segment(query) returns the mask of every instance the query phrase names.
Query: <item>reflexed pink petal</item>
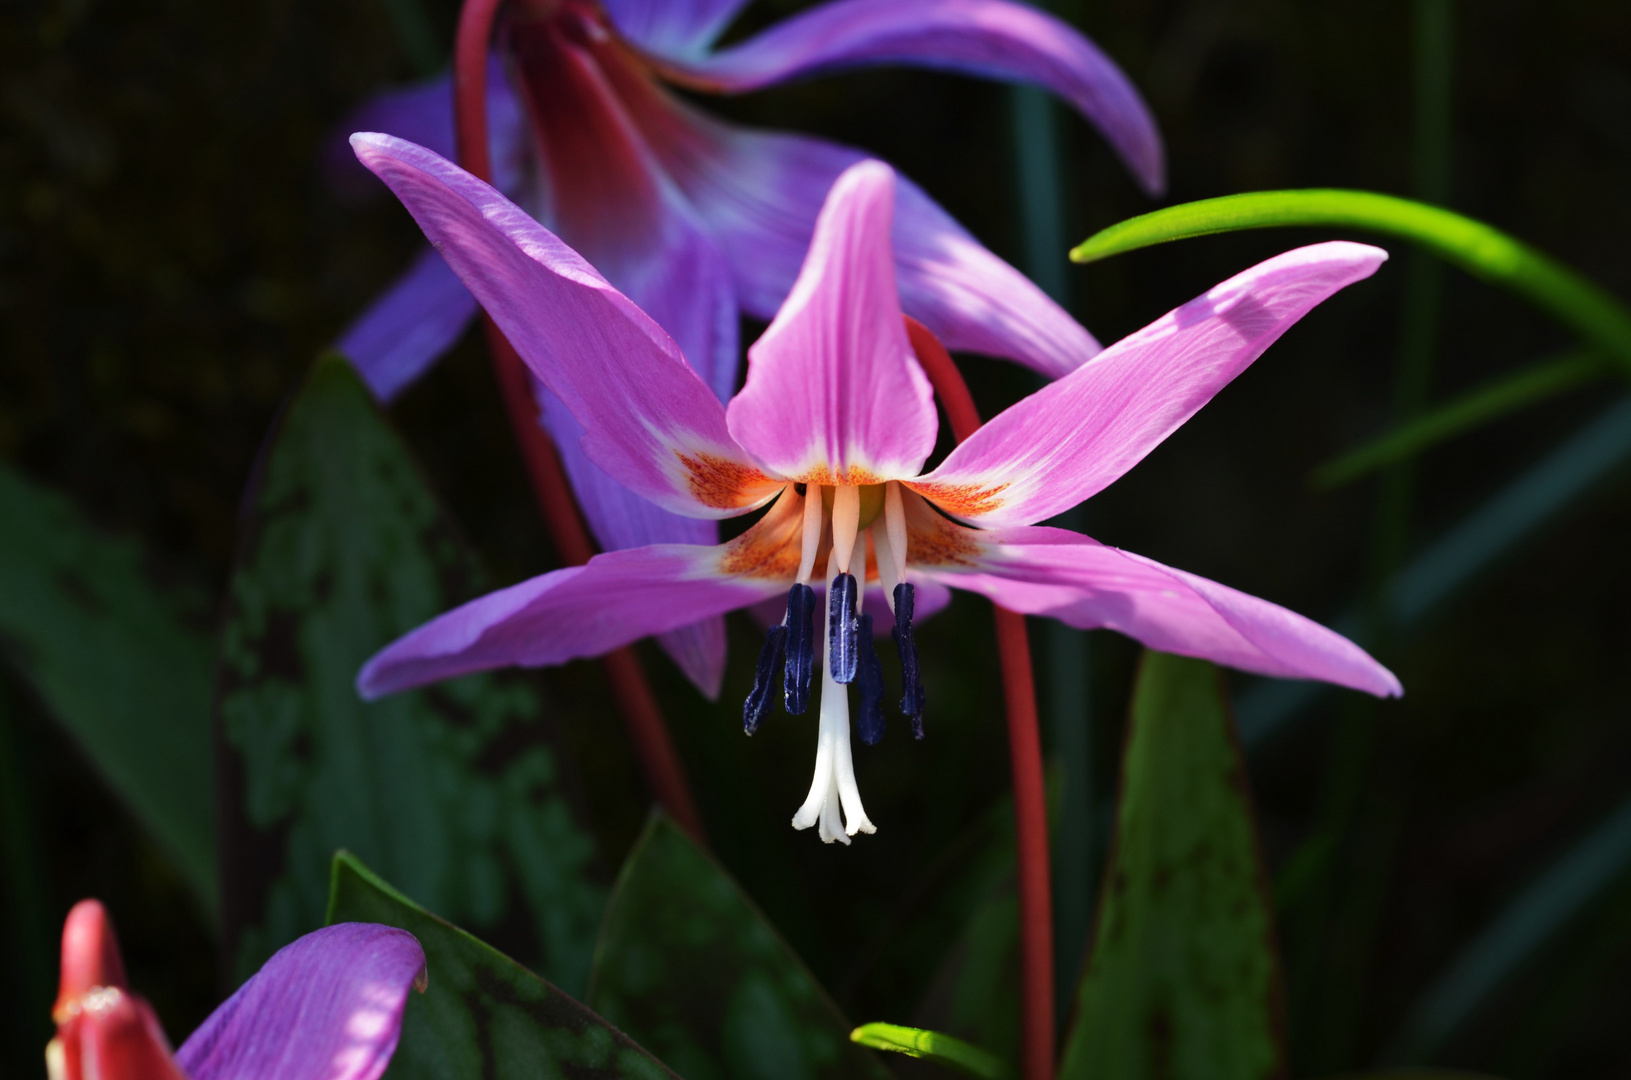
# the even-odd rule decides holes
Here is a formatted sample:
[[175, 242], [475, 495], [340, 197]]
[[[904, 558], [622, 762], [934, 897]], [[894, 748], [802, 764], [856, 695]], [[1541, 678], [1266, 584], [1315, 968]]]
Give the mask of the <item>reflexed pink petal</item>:
[[915, 359], [907, 339], [896, 292], [891, 236], [894, 180], [892, 170], [879, 162], [863, 162], [846, 171], [834, 186], [821, 213], [803, 269], [788, 298], [763, 336], [750, 349], [746, 385], [728, 406], [729, 429], [739, 444], [776, 474], [813, 483], [865, 483], [916, 475], [934, 445], [938, 422], [928, 381]]
[[361, 133], [352, 139], [360, 158], [392, 187], [448, 262], [497, 323], [538, 378], [564, 403], [587, 431], [582, 443], [588, 457], [619, 482], [674, 512], [703, 517], [726, 517], [761, 504], [777, 491], [730, 438], [720, 401], [683, 358], [670, 336], [566, 245], [492, 188], [430, 152], [389, 136]]
[[708, 48], [748, 0], [603, 0], [603, 5], [621, 34], [646, 51], [673, 59], [699, 59], [706, 55]]
[[[735, 276], [736, 297], [743, 310], [767, 320], [774, 316], [793, 284], [809, 246], [817, 215], [833, 183], [844, 170], [867, 158], [862, 152], [810, 137], [744, 129], [714, 120], [650, 86], [629, 81], [618, 88], [658, 159], [706, 223]], [[902, 310], [926, 324], [950, 349], [1008, 358], [1054, 378], [1072, 370], [1100, 351], [1093, 337], [1035, 285], [984, 247], [911, 181], [897, 177], [893, 237]]]
[[724, 570], [731, 548], [661, 545], [599, 554], [584, 566], [555, 571], [488, 595], [442, 615], [402, 637], [369, 660], [358, 676], [358, 691], [368, 699], [445, 678], [503, 666], [544, 666], [601, 654], [649, 635], [667, 632], [752, 603], [787, 587], [785, 577], [737, 577]]
[[[590, 530], [601, 550], [618, 550], [668, 542], [709, 546], [718, 542], [718, 527], [714, 521], [678, 516], [631, 492], [590, 462], [577, 444], [584, 430], [558, 400], [534, 381], [534, 390], [539, 399], [545, 423], [557, 445], [559, 456]], [[710, 699], [717, 697], [724, 674], [726, 643], [722, 618], [717, 617], [659, 635], [657, 641], [692, 682]]]
[[981, 593], [1009, 610], [1053, 617], [1079, 629], [1113, 628], [1156, 650], [1206, 659], [1241, 670], [1278, 677], [1320, 680], [1382, 696], [1401, 695], [1399, 680], [1355, 644], [1304, 617], [1269, 602], [1068, 531], [1038, 526], [973, 532], [982, 550], [972, 565], [935, 567], [922, 570], [948, 585]]
[[1035, 8], [1005, 0], [836, 0], [803, 11], [753, 38], [699, 61], [674, 66], [674, 75], [701, 88], [738, 94], [803, 76], [859, 66], [909, 64], [994, 78], [1037, 83], [1062, 97], [1098, 127], [1148, 193], [1160, 194], [1165, 184], [1163, 147], [1152, 115], [1131, 82], [1105, 54], [1072, 27]]
[[[349, 136], [356, 131], [379, 131], [415, 143], [451, 160], [456, 158], [454, 135], [451, 75], [443, 74], [413, 84], [381, 92], [350, 112], [332, 134], [325, 148], [325, 166], [332, 183], [345, 194], [368, 195], [383, 193], [376, 180], [359, 164], [349, 142]], [[520, 104], [506, 75], [502, 58], [495, 52], [489, 59], [487, 80], [489, 141], [497, 188], [511, 192], [524, 175], [527, 140], [525, 120]]]
[[477, 302], [434, 248], [428, 248], [344, 333], [333, 347], [353, 364], [378, 401], [387, 404], [428, 370], [435, 361], [458, 341], [478, 311]]
[[1110, 347], [1088, 364], [1000, 413], [954, 450], [938, 468], [910, 485], [950, 513], [987, 527], [1042, 521], [1083, 501], [1121, 476], [1195, 413], [1307, 312], [1344, 286], [1370, 276], [1388, 255], [1378, 248], [1347, 242], [1331, 242], [1297, 249], [1260, 263]]
[[312, 932], [279, 951], [188, 1039], [176, 1056], [192, 1080], [374, 1080], [383, 1073], [396, 1047], [407, 994], [417, 981], [422, 989], [426, 960], [418, 942], [406, 931], [374, 924], [345, 923]]

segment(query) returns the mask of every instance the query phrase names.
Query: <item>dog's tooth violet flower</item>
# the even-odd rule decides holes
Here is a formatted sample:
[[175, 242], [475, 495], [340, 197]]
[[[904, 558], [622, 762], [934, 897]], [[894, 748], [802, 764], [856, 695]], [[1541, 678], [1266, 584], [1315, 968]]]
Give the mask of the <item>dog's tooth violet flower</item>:
[[[722, 401], [735, 389], [738, 370], [738, 312], [769, 320], [794, 282], [824, 197], [840, 173], [865, 155], [854, 149], [804, 135], [748, 129], [711, 117], [672, 91], [731, 95], [856, 66], [906, 64], [1042, 85], [1098, 126], [1147, 191], [1163, 186], [1163, 150], [1153, 118], [1129, 80], [1099, 49], [1068, 25], [1028, 5], [1001, 0], [836, 0], [799, 13], [747, 40], [716, 50], [714, 41], [745, 5], [743, 0], [514, 0], [508, 6], [487, 79], [495, 184], [555, 233], [666, 330]], [[902, 181], [897, 189], [896, 268], [903, 308], [953, 348], [1013, 359], [1054, 378], [1072, 370], [1099, 350], [1091, 335], [1029, 281], [983, 246], [915, 185]], [[400, 392], [457, 340], [477, 310], [475, 301], [435, 251], [428, 251], [336, 342], [383, 401]], [[541, 407], [589, 527], [604, 550], [666, 541], [705, 543], [717, 538], [715, 525], [667, 514], [631, 497], [576, 450], [581, 431], [562, 403], [541, 393]], [[345, 131], [385, 131], [453, 156], [452, 94], [446, 78], [366, 104]], [[659, 637], [665, 649], [704, 693], [716, 694], [726, 658], [722, 624], [715, 618]]]
[[663, 330], [568, 247], [497, 192], [428, 151], [385, 135], [355, 136], [359, 158], [390, 185], [533, 370], [582, 426], [584, 454], [625, 487], [678, 514], [717, 519], [771, 506], [741, 537], [719, 546], [663, 544], [612, 552], [477, 599], [414, 630], [373, 657], [358, 675], [359, 691], [370, 697], [489, 667], [552, 664], [594, 655], [669, 628], [785, 595], [785, 615], [767, 636], [743, 719], [750, 732], [769, 710], [778, 669], [788, 712], [803, 712], [816, 674], [815, 647], [821, 641], [818, 759], [809, 795], [792, 821], [830, 841], [874, 830], [859, 798], [851, 756], [848, 682], [859, 684], [861, 734], [870, 741], [881, 732], [882, 679], [861, 594], [880, 593], [892, 612], [903, 676], [902, 709], [918, 727], [923, 705], [911, 628], [917, 587], [951, 586], [981, 593], [1013, 611], [1053, 616], [1079, 628], [1114, 628], [1151, 646], [1273, 676], [1319, 679], [1385, 696], [1401, 692], [1394, 676], [1347, 639], [1276, 605], [1067, 531], [1032, 526], [1081, 501], [1125, 473], [1318, 302], [1374, 271], [1387, 255], [1374, 247], [1337, 241], [1289, 251], [1221, 284], [998, 415], [926, 475], [920, 472], [935, 443], [938, 423], [930, 385], [912, 351], [900, 308], [891, 243], [895, 180], [887, 165], [865, 162], [842, 174], [821, 211], [809, 252], [785, 303], [750, 353], [746, 386], [724, 407]]
[[101, 903], [86, 899], [71, 909], [64, 926], [59, 996], [52, 1012], [58, 1033], [45, 1050], [49, 1080], [378, 1080], [396, 1049], [408, 989], [426, 987], [425, 956], [415, 937], [403, 930], [372, 924], [339, 924], [308, 934], [277, 953], [173, 1053], [149, 1004], [130, 991], [112, 925]]

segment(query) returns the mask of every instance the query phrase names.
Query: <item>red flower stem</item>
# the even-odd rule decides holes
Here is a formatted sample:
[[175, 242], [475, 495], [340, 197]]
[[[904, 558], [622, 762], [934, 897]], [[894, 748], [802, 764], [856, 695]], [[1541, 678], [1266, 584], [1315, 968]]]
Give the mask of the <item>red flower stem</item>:
[[[1020, 912], [1022, 1001], [1022, 1074], [1025, 1080], [1052, 1080], [1054, 1073], [1054, 968], [1050, 870], [1044, 778], [1033, 672], [1024, 615], [994, 605], [996, 636], [1004, 685], [1016, 818], [1016, 836]], [[921, 324], [907, 316], [906, 322], [911, 345], [948, 417], [957, 442], [965, 441], [981, 425], [979, 415], [961, 374], [938, 339]]]
[[[484, 327], [498, 385], [543, 517], [560, 559], [567, 565], [582, 565], [596, 552], [583, 523], [553, 445], [541, 425], [527, 367], [500, 330], [484, 313]], [[603, 656], [602, 662], [653, 797], [698, 842], [706, 842], [701, 818], [659, 706], [632, 648], [626, 647]], [[500, 0], [467, 0], [461, 11], [454, 50], [454, 81], [456, 144], [461, 165], [483, 181], [492, 179], [486, 110], [487, 53]]]

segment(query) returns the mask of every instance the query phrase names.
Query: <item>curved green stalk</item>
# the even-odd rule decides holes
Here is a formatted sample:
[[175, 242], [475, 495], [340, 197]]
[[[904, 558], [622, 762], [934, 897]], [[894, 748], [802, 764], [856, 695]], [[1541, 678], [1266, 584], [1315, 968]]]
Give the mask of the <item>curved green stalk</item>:
[[877, 1022], [856, 1027], [849, 1036], [853, 1042], [874, 1049], [895, 1052], [931, 1061], [984, 1080], [1010, 1080], [1013, 1071], [993, 1054], [951, 1036], [933, 1031]]
[[1610, 355], [1631, 375], [1631, 313], [1615, 298], [1573, 270], [1491, 226], [1435, 206], [1373, 192], [1337, 189], [1305, 189], [1241, 194], [1183, 204], [1135, 217], [1098, 232], [1071, 251], [1072, 260], [1082, 264], [1162, 242], [1232, 231], [1273, 227], [1333, 226], [1379, 232], [1415, 242], [1470, 273], [1525, 297]]
[[1413, 456], [1456, 435], [1500, 418], [1519, 408], [1553, 397], [1608, 373], [1612, 368], [1598, 351], [1576, 350], [1546, 359], [1496, 379], [1388, 431], [1317, 467], [1310, 478], [1314, 488], [1323, 490], [1341, 486], [1388, 465]]

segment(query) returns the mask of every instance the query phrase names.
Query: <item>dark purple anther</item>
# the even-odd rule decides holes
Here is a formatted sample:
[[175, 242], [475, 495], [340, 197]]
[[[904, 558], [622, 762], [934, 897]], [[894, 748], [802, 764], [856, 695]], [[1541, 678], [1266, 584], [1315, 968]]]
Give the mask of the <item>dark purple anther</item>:
[[829, 589], [828, 648], [829, 669], [836, 683], [845, 684], [852, 682], [857, 675], [857, 659], [858, 621], [856, 617], [856, 580], [850, 573], [841, 573], [833, 580]]
[[873, 618], [864, 613], [860, 616], [858, 630], [858, 667], [856, 680], [859, 691], [859, 711], [856, 721], [859, 735], [865, 745], [874, 745], [882, 738], [885, 728], [885, 719], [881, 703], [884, 693], [882, 668], [873, 643]]
[[895, 625], [892, 631], [901, 662], [903, 690], [900, 710], [911, 719], [915, 739], [923, 738], [923, 714], [925, 702], [913, 632], [914, 585], [902, 582], [894, 589], [895, 611]]
[[768, 709], [776, 668], [782, 664], [787, 634], [786, 625], [778, 625], [771, 628], [767, 635], [758, 658], [754, 683], [744, 705], [743, 714], [744, 732], [749, 735], [754, 734]]
[[784, 673], [784, 707], [789, 714], [799, 715], [804, 712], [808, 704], [813, 676], [814, 639], [813, 620], [815, 604], [814, 590], [801, 582], [790, 589], [785, 620], [786, 634], [785, 646], [786, 658]]

